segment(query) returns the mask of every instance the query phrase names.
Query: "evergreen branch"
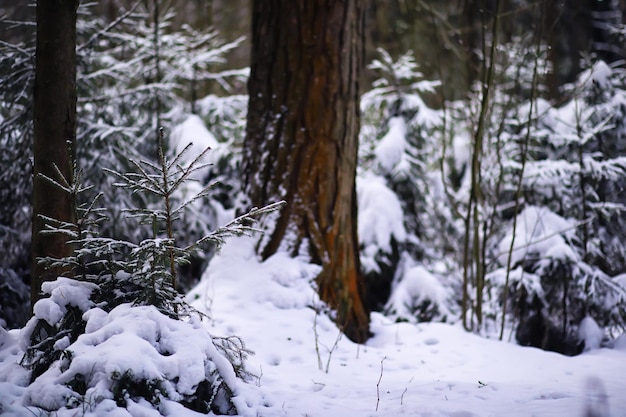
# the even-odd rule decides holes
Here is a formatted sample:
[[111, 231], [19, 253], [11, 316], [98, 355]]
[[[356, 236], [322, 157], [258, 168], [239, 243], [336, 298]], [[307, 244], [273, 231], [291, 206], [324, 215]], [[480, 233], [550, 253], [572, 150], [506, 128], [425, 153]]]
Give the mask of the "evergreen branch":
[[138, 0], [126, 11], [116, 19], [110, 23], [104, 28], [90, 37], [86, 42], [78, 46], [76, 49], [77, 52], [80, 52], [84, 49], [94, 44], [101, 37], [105, 34], [109, 32], [119, 24], [126, 19], [132, 15], [137, 7], [141, 4], [141, 0]]
[[595, 218], [588, 218], [588, 219], [577, 222], [571, 226], [554, 232], [550, 234], [543, 236], [542, 238], [531, 241], [521, 246], [517, 246], [508, 250], [499, 252], [494, 254], [494, 256], [496, 259], [504, 255], [528, 248], [534, 245], [548, 240], [553, 237], [566, 234], [566, 232], [577, 229], [586, 225], [592, 222]]
[[[199, 163], [206, 155], [212, 148], [208, 147], [202, 151], [188, 166], [182, 170], [178, 179], [174, 181], [171, 185], [171, 190], [173, 191], [180, 187], [183, 182], [187, 181], [191, 174], [206, 166]], [[192, 145], [191, 143], [184, 148], [187, 149]], [[180, 165], [177, 166], [180, 167]]]
[[[24, 49], [22, 44], [17, 45], [0, 39], [0, 46], [16, 51], [28, 57], [32, 57], [32, 52], [28, 49]], [[5, 20], [0, 20], [0, 24], [2, 22], [8, 22]]]
[[237, 217], [218, 229], [198, 240], [194, 243], [188, 246], [185, 250], [192, 250], [208, 242], [213, 242], [219, 244], [223, 243], [226, 238], [232, 236], [240, 236], [257, 232], [262, 233], [264, 230], [251, 226], [257, 221], [254, 217], [269, 213], [280, 209], [287, 202], [283, 201], [279, 201], [263, 207], [259, 208], [254, 207], [248, 212]]
[[212, 183], [207, 186], [202, 190], [186, 201], [185, 201], [173, 210], [172, 213], [174, 215], [178, 215], [186, 210], [189, 206], [193, 204], [199, 200], [208, 196], [209, 196], [211, 189], [218, 183]]
[[117, 100], [125, 97], [140, 94], [138, 93], [154, 94], [154, 91], [171, 91], [182, 88], [182, 85], [174, 83], [153, 83], [149, 84], [143, 85], [134, 88], [109, 94], [84, 98], [78, 97], [78, 104], [93, 103], [104, 101], [109, 102], [113, 100]]
[[73, 194], [75, 191], [74, 186], [75, 182], [72, 184], [66, 179], [61, 171], [57, 165], [53, 163], [52, 168], [54, 172], [58, 178], [58, 181], [42, 173], [39, 173], [39, 177], [43, 179], [59, 189], [69, 194]]
[[[117, 182], [112, 185], [122, 188], [130, 188], [134, 194], [135, 193], [144, 190], [159, 196], [164, 196], [164, 191], [161, 185], [155, 177], [154, 175], [150, 175], [134, 160], [128, 161], [137, 168], [141, 174], [133, 173], [122, 174], [106, 168], [103, 170], [119, 178], [124, 182]], [[137, 176], [137, 179], [133, 178]]]
[[189, 142], [183, 149], [183, 150], [177, 153], [174, 158], [168, 165], [168, 167], [172, 168], [170, 167], [177, 165], [182, 164], [182, 159], [189, 151], [189, 150], [193, 145], [193, 143]]
[[[147, 171], [151, 171], [159, 174], [152, 174], [152, 176], [158, 178], [160, 181], [161, 177], [161, 169], [160, 163], [158, 166], [157, 164], [150, 161], [143, 159], [145, 160], [134, 161], [136, 160], [130, 160], [130, 162], [134, 164], [140, 170], [142, 165], [143, 166], [150, 169]], [[148, 175], [143, 173], [143, 171], [144, 171], [142, 168], [142, 175]]]

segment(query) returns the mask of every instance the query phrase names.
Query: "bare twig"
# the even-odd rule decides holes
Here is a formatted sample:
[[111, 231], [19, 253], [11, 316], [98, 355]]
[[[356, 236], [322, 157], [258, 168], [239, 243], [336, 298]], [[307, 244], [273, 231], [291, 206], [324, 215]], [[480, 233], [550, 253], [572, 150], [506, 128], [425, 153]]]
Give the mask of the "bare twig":
[[503, 340], [509, 293], [510, 274], [512, 261], [512, 256], [515, 249], [515, 237], [516, 239], [518, 213], [521, 203], [523, 188], [523, 182], [526, 165], [528, 157], [528, 152], [531, 135], [531, 127], [533, 111], [535, 106], [536, 94], [538, 87], [538, 58], [540, 54], [541, 43], [538, 39], [537, 42], [531, 88], [530, 106], [527, 123], [527, 128], [521, 152], [521, 167], [515, 197], [514, 215], [512, 229], [512, 236], [507, 256], [506, 272], [502, 310], [501, 324], [500, 329], [499, 340]]
[[[405, 387], [405, 388], [402, 394], [401, 395], [401, 405], [403, 405], [403, 398], [406, 393], [407, 393], [408, 389], [408, 387]], [[409, 379], [409, 384], [413, 381], [413, 377], [411, 377], [410, 381]]]
[[257, 387], [260, 387], [261, 385], [261, 379], [263, 375], [262, 365], [260, 365], [260, 373], [257, 378]]
[[328, 373], [332, 354], [335, 350], [337, 348], [338, 344], [342, 337], [343, 333], [340, 329], [334, 343], [330, 349], [327, 348], [328, 352], [328, 357], [325, 370], [325, 373]]
[[383, 376], [383, 372], [384, 368], [383, 369], [383, 364], [384, 360], [387, 358], [386, 356], [381, 359], [380, 364], [380, 374], [379, 379], [376, 386], [377, 396], [376, 411], [378, 411], [380, 399], [380, 384]]
[[320, 352], [319, 347], [319, 335], [317, 331], [317, 320], [319, 313], [319, 309], [318, 309], [314, 307], [315, 313], [313, 325], [314, 336], [315, 342], [315, 349], [318, 361], [318, 366], [319, 370], [323, 370], [323, 366]]

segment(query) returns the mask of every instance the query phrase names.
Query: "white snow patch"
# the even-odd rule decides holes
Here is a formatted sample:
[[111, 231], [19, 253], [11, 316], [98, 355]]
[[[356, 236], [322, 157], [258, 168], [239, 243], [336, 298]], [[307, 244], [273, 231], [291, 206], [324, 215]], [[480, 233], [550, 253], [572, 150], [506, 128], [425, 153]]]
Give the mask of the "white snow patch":
[[[527, 206], [518, 216], [513, 250], [511, 260], [514, 266], [529, 254], [539, 256], [543, 259], [557, 259], [577, 261], [578, 257], [566, 240], [572, 237], [575, 230], [573, 221], [564, 218], [554, 213], [545, 207]], [[498, 258], [502, 266], [506, 264], [513, 236], [512, 230], [502, 239], [499, 245], [500, 254]]]
[[[94, 283], [82, 282], [62, 277], [58, 277], [55, 281], [44, 282], [42, 285], [42, 293], [50, 295], [50, 300], [61, 306], [75, 306], [84, 311], [92, 307], [93, 303], [89, 299], [90, 293], [98, 287]], [[35, 315], [39, 318], [44, 318], [46, 317]]]
[[[212, 163], [218, 160], [219, 154], [218, 150], [219, 144], [214, 135], [208, 131], [204, 123], [200, 117], [192, 114], [188, 116], [186, 120], [174, 128], [170, 136], [170, 147], [176, 156], [180, 153], [188, 146], [190, 146], [186, 153], [182, 158], [182, 162], [188, 165], [200, 155], [208, 148], [211, 148], [201, 163]], [[206, 176], [210, 169], [208, 166], [199, 170], [193, 174], [192, 178], [201, 180]]]
[[448, 315], [447, 303], [450, 298], [450, 291], [442, 284], [441, 280], [434, 275], [421, 265], [417, 265], [412, 267], [407, 268], [403, 275], [395, 287], [385, 309], [387, 311], [393, 311], [395, 315], [406, 318], [414, 315], [410, 307], [415, 307], [425, 301], [430, 301], [432, 305], [437, 306], [441, 315]]
[[588, 88], [592, 85], [597, 85], [602, 90], [607, 89], [611, 82], [611, 77], [613, 72], [606, 62], [600, 60], [595, 62], [592, 67], [584, 71], [578, 76], [576, 84], [579, 89], [584, 87]]
[[34, 306], [33, 312], [36, 316], [41, 318], [45, 320], [48, 324], [53, 325], [61, 320], [65, 312], [61, 307], [50, 299], [43, 299]]
[[405, 120], [401, 117], [392, 117], [388, 123], [389, 127], [388, 131], [383, 137], [377, 145], [375, 149], [375, 154], [378, 162], [383, 169], [387, 172], [392, 172], [396, 166], [400, 164], [406, 148], [406, 134], [407, 130]]
[[358, 233], [360, 242], [365, 248], [366, 254], [373, 256], [380, 249], [388, 253], [391, 251], [391, 237], [395, 238], [399, 242], [405, 241], [406, 233], [403, 222], [403, 213], [401, 205], [395, 193], [388, 188], [383, 178], [370, 173], [366, 173], [357, 178], [357, 189], [359, 216], [358, 221]]
[[[487, 339], [465, 332], [460, 326], [432, 323], [395, 323], [377, 312], [372, 314], [371, 330], [374, 335], [365, 345], [357, 346], [343, 336], [337, 343], [338, 330], [326, 315], [316, 315], [312, 309], [294, 303], [294, 307], [279, 306], [259, 295], [270, 291], [278, 282], [295, 297], [299, 299], [301, 268], [292, 264], [283, 268], [283, 262], [295, 262], [281, 255], [269, 262], [259, 262], [254, 254], [254, 239], [238, 238], [230, 241], [208, 267], [203, 280], [191, 293], [199, 296], [195, 305], [199, 308], [209, 305], [213, 320], [211, 331], [217, 334], [239, 334], [256, 353], [248, 362], [249, 368], [259, 377], [257, 382], [270, 406], [260, 410], [260, 416], [309, 416], [313, 417], [342, 416], [350, 417], [377, 416], [387, 417], [406, 416], [424, 417], [443, 416], [571, 417], [583, 412], [586, 395], [584, 381], [590, 369], [605, 382], [611, 412], [626, 410], [626, 399], [623, 395], [623, 376], [626, 372], [626, 362], [622, 351], [602, 349], [572, 357]], [[416, 269], [412, 271], [416, 284], [431, 283], [414, 292], [441, 296], [434, 279]], [[378, 402], [376, 386], [380, 377]]]
[[592, 317], [586, 316], [581, 322], [579, 326], [578, 333], [579, 340], [584, 342], [584, 350], [587, 351], [599, 348], [604, 336], [604, 332]]

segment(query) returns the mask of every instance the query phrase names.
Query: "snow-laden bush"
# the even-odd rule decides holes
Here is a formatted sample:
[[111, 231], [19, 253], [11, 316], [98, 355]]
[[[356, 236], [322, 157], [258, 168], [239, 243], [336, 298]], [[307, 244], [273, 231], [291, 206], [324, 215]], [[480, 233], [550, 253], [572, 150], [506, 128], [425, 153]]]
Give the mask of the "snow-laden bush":
[[[363, 95], [361, 102], [363, 121], [360, 144], [360, 169], [357, 182], [361, 255], [368, 291], [368, 301], [372, 309], [386, 311], [400, 319], [413, 319], [426, 320], [450, 318], [448, 308], [453, 305], [454, 289], [440, 292], [437, 300], [429, 299], [434, 305], [427, 304], [422, 296], [433, 288], [429, 283], [415, 278], [414, 269], [420, 265], [427, 270], [447, 268], [442, 261], [449, 252], [451, 241], [458, 240], [458, 230], [450, 210], [445, 207], [448, 198], [442, 186], [443, 169], [441, 148], [445, 149], [442, 120], [443, 112], [429, 108], [422, 98], [423, 94], [433, 92], [438, 83], [424, 80], [411, 53], [404, 54], [395, 61], [385, 50], [379, 50], [380, 57], [373, 61], [369, 68], [379, 73], [380, 78], [374, 82], [374, 88]], [[441, 288], [452, 280], [439, 282]], [[442, 275], [455, 275], [448, 270]]]
[[[411, 321], [426, 322], [435, 320], [440, 321], [446, 321], [452, 317], [451, 309], [452, 291], [445, 279], [430, 272], [421, 265], [405, 266], [400, 269], [401, 273], [394, 282], [391, 295], [385, 307], [385, 314], [395, 318], [399, 321]], [[404, 263], [412, 263], [411, 258], [405, 257]]]
[[[253, 217], [276, 209], [278, 205], [255, 209], [196, 239], [190, 244], [179, 245], [175, 226], [187, 208], [206, 197], [211, 187], [207, 186], [190, 196], [183, 192], [185, 184], [195, 181], [194, 174], [202, 172], [206, 165], [203, 160], [210, 148], [194, 153], [190, 142], [173, 158], [167, 158], [161, 146], [158, 165], [147, 161], [128, 161], [134, 169], [127, 173], [109, 172], [118, 179], [116, 186], [133, 195], [149, 194], [160, 203], [152, 208], [127, 208], [124, 213], [151, 226], [152, 236], [137, 242], [110, 239], [99, 235], [99, 224], [106, 220], [94, 202], [76, 206], [76, 224], [70, 224], [46, 218], [46, 233], [62, 233], [69, 236], [75, 253], [65, 258], [44, 258], [39, 261], [80, 277], [81, 281], [63, 277], [43, 284], [42, 291], [50, 296], [35, 303], [34, 315], [22, 333], [21, 349], [25, 352], [21, 364], [31, 371], [31, 382], [24, 395], [25, 404], [51, 412], [69, 408], [122, 407], [134, 416], [132, 409], [138, 405], [160, 410], [165, 399], [202, 413], [231, 414], [241, 412], [234, 399], [234, 376], [246, 377], [243, 361], [247, 352], [240, 338], [230, 338], [213, 340], [203, 328], [196, 312], [186, 303], [177, 291], [178, 267], [208, 244], [221, 244], [226, 237], [255, 231]], [[68, 184], [57, 169], [58, 178], [44, 178], [77, 199], [80, 192], [90, 188], [81, 185], [82, 171], [74, 173], [75, 183]], [[161, 145], [166, 140], [161, 129]]]
[[[578, 353], [582, 348], [589, 349], [598, 346], [603, 339], [598, 333], [615, 336], [623, 331], [626, 305], [626, 290], [619, 282], [600, 270], [586, 263], [582, 257], [576, 230], [577, 223], [571, 219], [564, 219], [545, 207], [527, 206], [517, 218], [515, 235], [510, 231], [500, 242], [500, 264], [505, 266], [507, 257], [511, 257], [512, 270], [508, 275], [508, 284], [505, 269], [497, 269], [488, 275], [491, 291], [491, 301], [496, 302], [491, 311], [496, 311], [502, 300], [504, 286], [509, 285], [509, 310], [516, 327], [516, 337], [519, 343], [570, 354]], [[591, 321], [598, 326], [598, 331], [592, 331]]]
[[[505, 324], [496, 304], [504, 309], [520, 343], [571, 354], [579, 352], [583, 347], [582, 341], [595, 346], [597, 338], [581, 337], [580, 333], [589, 334], [589, 320], [596, 322], [607, 339], [619, 335], [626, 327], [626, 289], [611, 276], [625, 271], [623, 235], [625, 230], [626, 201], [620, 191], [626, 184], [626, 149], [621, 145], [624, 132], [623, 122], [626, 99], [622, 72], [611, 68], [601, 61], [581, 73], [577, 82], [570, 88], [571, 100], [557, 108], [539, 100], [531, 107], [527, 104], [520, 106], [520, 112], [528, 115], [526, 123], [521, 126], [532, 140], [525, 167], [517, 203], [520, 211], [506, 229], [497, 246], [497, 265], [504, 269], [495, 269], [490, 275], [492, 305], [491, 311]], [[510, 165], [520, 173], [521, 161], [515, 155]], [[533, 115], [528, 113], [534, 107]]]
[[403, 222], [403, 213], [401, 204], [395, 193], [388, 188], [383, 178], [367, 172], [357, 176], [357, 192], [359, 213], [358, 220], [358, 234], [360, 242], [360, 253], [361, 263], [368, 289], [366, 299], [370, 308], [374, 310], [381, 310], [389, 297], [391, 289], [391, 282], [398, 266], [400, 255], [400, 248], [406, 239], [406, 232]]
[[[521, 343], [568, 353], [579, 353], [584, 343], [597, 345], [588, 324], [592, 319], [605, 334], [602, 345], [623, 331], [626, 323], [624, 286], [612, 276], [626, 271], [624, 239], [626, 232], [626, 200], [620, 191], [626, 186], [626, 148], [623, 144], [626, 103], [624, 73], [599, 61], [591, 66], [563, 93], [570, 99], [558, 108], [540, 97], [549, 67], [545, 46], [520, 38], [495, 50], [494, 79], [487, 92], [480, 83], [467, 101], [446, 103], [440, 112], [425, 106], [422, 96], [434, 83], [420, 84], [416, 65], [409, 53], [394, 61], [385, 51], [370, 67], [382, 75], [372, 90], [363, 96], [359, 178], [375, 178], [386, 188], [374, 191], [375, 187], [359, 185], [360, 234], [363, 263], [369, 285], [384, 299], [385, 311], [403, 318], [441, 319], [443, 315], [435, 313], [431, 304], [437, 299], [440, 307], [454, 311], [460, 301], [464, 326], [475, 331], [502, 334], [507, 328]], [[400, 206], [405, 238], [399, 240], [389, 226], [397, 217]], [[374, 239], [382, 225], [387, 225], [386, 238]], [[535, 62], [530, 70], [519, 63], [529, 57]]]
[[96, 284], [63, 278], [45, 283], [42, 290], [50, 297], [40, 300], [35, 306], [34, 316], [21, 332], [21, 346], [26, 352], [22, 364], [32, 370], [32, 382], [25, 388], [22, 405], [60, 414], [76, 409], [98, 414], [120, 408], [129, 410], [126, 415], [136, 415], [132, 408], [154, 408], [162, 413], [177, 403], [197, 412], [233, 415], [243, 404], [234, 400], [238, 384], [233, 366], [208, 334], [199, 317], [193, 315], [186, 321], [177, 320], [165, 315], [152, 306], [136, 306], [121, 304], [108, 312], [99, 308], [93, 300]]

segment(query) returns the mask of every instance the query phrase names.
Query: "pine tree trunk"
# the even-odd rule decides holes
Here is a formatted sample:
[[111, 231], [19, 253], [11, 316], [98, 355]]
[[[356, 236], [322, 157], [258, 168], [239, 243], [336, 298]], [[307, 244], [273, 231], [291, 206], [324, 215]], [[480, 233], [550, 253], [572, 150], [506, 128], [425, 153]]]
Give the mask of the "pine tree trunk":
[[78, 0], [38, 0], [36, 9], [37, 17], [36, 73], [34, 92], [34, 116], [33, 217], [31, 263], [31, 306], [39, 299], [40, 286], [44, 281], [53, 280], [63, 271], [57, 270], [46, 270], [38, 264], [37, 258], [47, 256], [61, 257], [71, 254], [71, 247], [67, 243], [68, 238], [60, 235], [43, 235], [39, 233], [45, 227], [40, 215], [68, 222], [74, 222], [74, 204], [70, 195], [60, 190], [41, 178], [40, 174], [57, 179], [54, 169], [55, 164], [67, 181], [71, 183], [75, 150], [76, 126], [76, 23]]
[[293, 256], [307, 250], [313, 261], [323, 266], [317, 281], [320, 298], [337, 310], [337, 322], [350, 339], [361, 342], [367, 339], [369, 316], [363, 301], [363, 281], [360, 269], [356, 223], [355, 181], [359, 125], [359, 81], [363, 64], [363, 38], [364, 6], [362, 0], [348, 0], [327, 2], [319, 0], [292, 0], [272, 1], [258, 0], [253, 3], [252, 56], [249, 90], [250, 98], [244, 156], [245, 190], [253, 207], [282, 199], [287, 202], [273, 228], [264, 239], [259, 251], [264, 259], [281, 249], [287, 249]]

